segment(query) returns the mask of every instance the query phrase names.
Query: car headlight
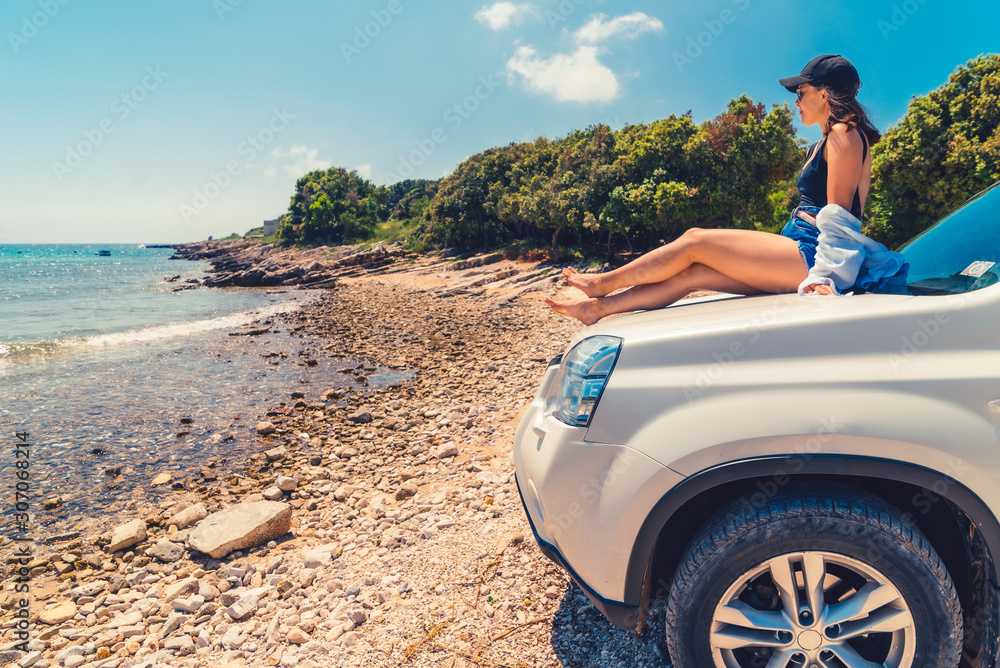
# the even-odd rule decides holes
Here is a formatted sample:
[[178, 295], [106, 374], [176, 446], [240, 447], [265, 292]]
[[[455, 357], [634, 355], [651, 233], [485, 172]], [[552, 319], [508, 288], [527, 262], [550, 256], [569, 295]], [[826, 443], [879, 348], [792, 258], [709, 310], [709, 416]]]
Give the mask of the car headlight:
[[622, 342], [621, 338], [608, 336], [595, 336], [580, 342], [563, 358], [560, 368], [550, 387], [546, 400], [545, 414], [554, 416], [563, 422], [572, 426], [588, 426], [591, 418], [616, 361]]

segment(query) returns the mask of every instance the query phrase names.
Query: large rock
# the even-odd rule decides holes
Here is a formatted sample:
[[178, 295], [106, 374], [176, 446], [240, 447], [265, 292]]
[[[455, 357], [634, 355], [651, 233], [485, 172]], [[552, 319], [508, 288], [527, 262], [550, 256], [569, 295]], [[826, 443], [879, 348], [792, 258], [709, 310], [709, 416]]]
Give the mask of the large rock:
[[239, 504], [212, 514], [198, 524], [190, 533], [187, 540], [189, 547], [219, 559], [233, 551], [252, 547], [284, 535], [290, 531], [292, 510], [288, 504], [269, 501], [259, 501]]
[[38, 616], [38, 621], [44, 624], [53, 625], [62, 623], [71, 619], [76, 615], [78, 610], [76, 605], [71, 602], [64, 602], [45, 609]]
[[108, 551], [113, 552], [121, 550], [136, 544], [140, 542], [146, 538], [146, 523], [141, 519], [137, 519], [118, 527], [112, 531]]

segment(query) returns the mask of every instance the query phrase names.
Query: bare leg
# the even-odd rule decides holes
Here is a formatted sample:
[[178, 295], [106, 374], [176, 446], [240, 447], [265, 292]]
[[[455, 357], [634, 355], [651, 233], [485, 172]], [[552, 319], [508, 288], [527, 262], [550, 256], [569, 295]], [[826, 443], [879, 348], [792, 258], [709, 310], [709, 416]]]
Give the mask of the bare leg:
[[664, 307], [675, 302], [694, 290], [714, 290], [739, 294], [758, 294], [763, 291], [724, 275], [712, 268], [696, 263], [675, 276], [661, 282], [633, 287], [610, 296], [575, 299], [561, 301], [546, 299], [547, 303], [558, 312], [577, 319], [589, 325], [608, 315], [638, 310], [646, 310]]
[[640, 285], [660, 283], [678, 274], [693, 264], [700, 263], [762, 292], [792, 292], [808, 273], [795, 242], [779, 235], [749, 230], [704, 229], [692, 228], [675, 241], [650, 252], [620, 268], [602, 274], [581, 274], [569, 269], [562, 273], [569, 284], [581, 290], [589, 297], [603, 296], [622, 288]]

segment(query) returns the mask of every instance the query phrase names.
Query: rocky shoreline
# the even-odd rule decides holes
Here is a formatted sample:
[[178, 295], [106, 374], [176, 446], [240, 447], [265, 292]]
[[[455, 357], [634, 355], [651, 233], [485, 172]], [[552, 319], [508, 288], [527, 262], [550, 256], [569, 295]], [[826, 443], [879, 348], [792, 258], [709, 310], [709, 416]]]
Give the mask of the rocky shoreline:
[[[664, 666], [657, 611], [647, 634], [639, 637], [611, 626], [534, 543], [516, 489], [510, 452], [514, 429], [549, 359], [560, 352], [579, 325], [553, 313], [541, 300], [560, 287], [553, 267], [507, 260], [497, 253], [462, 259], [408, 254], [399, 247], [292, 249], [221, 242], [177, 248], [177, 258], [207, 259], [215, 268], [203, 286], [296, 286], [327, 289], [323, 297], [282, 318], [289, 334], [315, 337], [315, 355], [364, 361], [341, 370], [353, 376], [359, 391], [334, 390], [309, 382], [278, 405], [263, 407], [256, 430], [259, 447], [240, 473], [218, 480], [206, 469], [159, 506], [108, 522], [108, 532], [48, 545], [26, 565], [8, 557], [0, 606], [5, 612], [0, 665], [122, 668], [129, 666]], [[12, 590], [17, 574], [29, 573], [32, 622], [25, 652], [17, 650], [19, 595]], [[365, 390], [368, 375], [380, 367], [410, 370], [413, 379], [375, 390]], [[253, 327], [263, 333], [275, 323], [264, 320]]]

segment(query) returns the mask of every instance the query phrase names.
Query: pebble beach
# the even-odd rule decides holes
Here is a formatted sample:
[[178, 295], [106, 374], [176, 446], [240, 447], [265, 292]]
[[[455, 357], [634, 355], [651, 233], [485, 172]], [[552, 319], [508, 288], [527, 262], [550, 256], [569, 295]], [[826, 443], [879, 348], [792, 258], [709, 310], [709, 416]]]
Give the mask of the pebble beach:
[[[462, 259], [413, 255], [396, 248], [290, 251], [218, 244], [185, 248], [181, 255], [213, 258], [217, 271], [199, 287], [245, 280], [322, 289], [322, 294], [289, 313], [272, 315], [233, 333], [245, 350], [275, 365], [296, 363], [300, 383], [288, 396], [241, 418], [253, 427], [220, 435], [237, 441], [246, 459], [221, 470], [211, 464], [164, 471], [135, 484], [160, 490], [153, 498], [99, 520], [91, 529], [34, 544], [29, 564], [20, 563], [9, 540], [1, 604], [4, 614], [0, 665], [117, 668], [132, 666], [665, 666], [661, 609], [655, 604], [643, 635], [618, 629], [601, 617], [567, 575], [539, 552], [523, 512], [514, 479], [511, 447], [515, 428], [550, 358], [560, 353], [580, 325], [552, 312], [541, 300], [561, 289], [557, 267], [487, 255]], [[16, 635], [22, 594], [13, 591], [18, 574], [28, 576], [31, 622], [27, 640]], [[346, 382], [328, 383], [331, 367]]]

